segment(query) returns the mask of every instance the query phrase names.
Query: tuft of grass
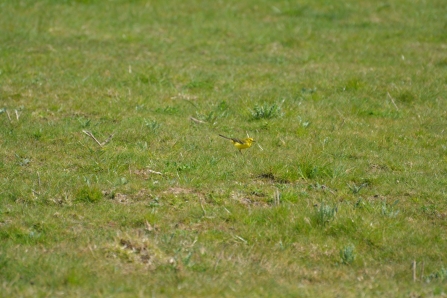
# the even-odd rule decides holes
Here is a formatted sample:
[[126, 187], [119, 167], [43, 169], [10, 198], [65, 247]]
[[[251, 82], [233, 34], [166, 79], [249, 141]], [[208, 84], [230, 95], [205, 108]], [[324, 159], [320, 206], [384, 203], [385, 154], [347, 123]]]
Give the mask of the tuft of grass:
[[342, 89], [344, 91], [357, 91], [361, 89], [364, 85], [364, 81], [363, 83], [362, 80], [357, 78], [352, 78], [344, 83]]
[[88, 186], [84, 186], [80, 188], [79, 188], [75, 196], [76, 201], [83, 202], [92, 203], [96, 203], [100, 201], [103, 197], [103, 195], [101, 191], [96, 187]]
[[361, 190], [369, 185], [369, 183], [367, 182], [363, 182], [365, 183], [357, 184], [353, 183], [348, 185], [349, 188], [354, 195], [358, 194]]
[[270, 104], [272, 105], [267, 104], [264, 104], [260, 105], [256, 105], [251, 111], [251, 115], [250, 119], [252, 120], [271, 119], [279, 117], [282, 115], [280, 106], [276, 104]]
[[447, 281], [447, 268], [442, 268], [438, 270], [437, 271], [430, 274], [425, 278], [426, 282], [431, 282], [435, 281], [444, 282], [446, 279]]
[[334, 176], [334, 171], [327, 165], [319, 165], [313, 162], [309, 161], [304, 161], [303, 163], [299, 164], [298, 169], [298, 176], [304, 179], [310, 179], [325, 178], [329, 178]]
[[317, 225], [321, 226], [325, 226], [334, 219], [336, 215], [338, 210], [338, 206], [333, 206], [329, 204], [322, 202], [316, 210], [314, 214], [314, 219]]
[[144, 123], [147, 128], [153, 133], [155, 133], [160, 129], [161, 125], [158, 121], [154, 120], [146, 119], [144, 119]]
[[355, 259], [356, 255], [355, 253], [355, 249], [354, 245], [351, 244], [344, 247], [340, 250], [340, 256], [342, 264], [349, 265], [353, 263]]
[[382, 202], [381, 209], [381, 213], [383, 216], [392, 218], [397, 217], [400, 211], [397, 208], [396, 210], [396, 206], [399, 202], [399, 200], [396, 200], [394, 203], [390, 204], [389, 205], [386, 201]]

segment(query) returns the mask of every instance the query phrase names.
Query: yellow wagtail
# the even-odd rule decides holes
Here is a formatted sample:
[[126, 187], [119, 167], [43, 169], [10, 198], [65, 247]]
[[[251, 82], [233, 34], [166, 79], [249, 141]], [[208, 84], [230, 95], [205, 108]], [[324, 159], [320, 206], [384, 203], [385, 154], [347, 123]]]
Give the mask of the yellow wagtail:
[[242, 149], [246, 149], [251, 147], [253, 142], [255, 142], [255, 140], [254, 139], [249, 137], [249, 138], [242, 139], [232, 138], [227, 137], [220, 134], [219, 135], [219, 136], [232, 141], [234, 146], [238, 149], [241, 154], [242, 154]]

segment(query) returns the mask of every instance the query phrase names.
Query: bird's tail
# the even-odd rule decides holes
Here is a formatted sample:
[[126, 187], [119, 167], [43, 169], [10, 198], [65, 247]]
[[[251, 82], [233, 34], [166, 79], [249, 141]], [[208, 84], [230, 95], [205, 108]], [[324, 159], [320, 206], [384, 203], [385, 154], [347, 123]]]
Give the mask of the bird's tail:
[[227, 137], [223, 135], [219, 134], [219, 136], [224, 138], [227, 139], [232, 140], [232, 138]]

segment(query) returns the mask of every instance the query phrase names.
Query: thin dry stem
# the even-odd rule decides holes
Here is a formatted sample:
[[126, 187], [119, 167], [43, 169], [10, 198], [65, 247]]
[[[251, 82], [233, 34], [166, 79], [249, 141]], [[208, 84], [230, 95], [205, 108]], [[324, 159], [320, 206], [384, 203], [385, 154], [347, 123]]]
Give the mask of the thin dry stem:
[[206, 212], [203, 205], [202, 200], [200, 200], [200, 205], [203, 212], [203, 216], [206, 217]]
[[196, 123], [202, 124], [207, 123], [207, 122], [197, 119], [191, 116], [190, 119], [192, 121]]
[[114, 135], [115, 134], [110, 134], [108, 138], [102, 143], [102, 147], [103, 146], [109, 143], [113, 137]]
[[393, 98], [388, 91], [387, 94], [390, 99], [392, 103], [395, 107], [398, 112], [399, 110], [399, 109], [395, 102]]
[[416, 260], [413, 260], [412, 266], [413, 272], [413, 282], [416, 282], [417, 278], [416, 267]]
[[276, 205], [280, 205], [280, 193], [278, 189], [276, 189], [274, 195], [274, 204]]
[[101, 147], [102, 147], [108, 143], [110, 142], [114, 135], [115, 134], [112, 134], [103, 142], [102, 143], [96, 139], [96, 137], [89, 131], [83, 130], [82, 132], [90, 137]]
[[12, 121], [9, 113], [6, 109], [6, 113], [8, 118], [10, 122], [11, 124], [12, 122]]

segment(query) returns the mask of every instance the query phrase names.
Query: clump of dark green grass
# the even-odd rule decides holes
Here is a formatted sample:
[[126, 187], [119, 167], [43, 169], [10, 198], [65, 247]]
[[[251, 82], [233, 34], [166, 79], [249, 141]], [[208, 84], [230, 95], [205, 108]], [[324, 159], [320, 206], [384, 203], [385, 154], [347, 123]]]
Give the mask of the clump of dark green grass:
[[75, 196], [76, 201], [83, 202], [92, 203], [96, 203], [100, 201], [103, 197], [103, 195], [99, 188], [91, 186], [82, 186], [77, 192]]

